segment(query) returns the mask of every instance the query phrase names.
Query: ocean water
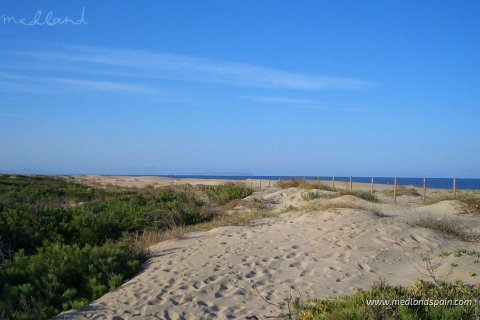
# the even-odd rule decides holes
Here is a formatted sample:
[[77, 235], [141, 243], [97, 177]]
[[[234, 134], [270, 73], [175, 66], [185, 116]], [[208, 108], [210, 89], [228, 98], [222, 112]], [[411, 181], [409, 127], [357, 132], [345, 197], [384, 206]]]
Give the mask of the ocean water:
[[[250, 179], [273, 180], [286, 180], [294, 178], [313, 180], [320, 178], [321, 181], [332, 181], [333, 177], [331, 176], [262, 176], [240, 175], [155, 175], [157, 176], [175, 178], [186, 178], [209, 179], [218, 179], [241, 180]], [[426, 184], [427, 188], [438, 189], [453, 189], [453, 178], [430, 178], [426, 177]], [[457, 190], [480, 190], [480, 179], [472, 178], [456, 178]], [[397, 178], [397, 185], [423, 187], [423, 177], [420, 178], [401, 177]], [[374, 177], [374, 184], [394, 184], [394, 177]], [[352, 182], [365, 183], [371, 183], [371, 177], [352, 177]], [[349, 182], [349, 177], [335, 177], [335, 181], [345, 182]]]

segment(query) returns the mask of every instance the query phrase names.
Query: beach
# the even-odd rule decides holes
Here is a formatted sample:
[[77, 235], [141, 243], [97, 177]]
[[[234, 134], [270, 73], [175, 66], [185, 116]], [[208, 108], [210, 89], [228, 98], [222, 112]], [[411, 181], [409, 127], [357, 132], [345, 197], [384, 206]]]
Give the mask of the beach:
[[[276, 217], [258, 220], [249, 226], [223, 226], [208, 231], [184, 234], [180, 239], [164, 241], [150, 247], [151, 256], [139, 274], [112, 292], [108, 293], [82, 310], [63, 313], [55, 319], [251, 319], [277, 316], [286, 310], [288, 301], [293, 297], [308, 299], [350, 294], [357, 288], [368, 289], [373, 283], [382, 279], [393, 285], [411, 285], [418, 279], [432, 280], [426, 260], [435, 265], [435, 276], [448, 281], [462, 280], [468, 283], [478, 283], [478, 258], [467, 255], [456, 257], [452, 253], [460, 249], [480, 251], [479, 242], [467, 242], [415, 225], [414, 221], [427, 217], [452, 221], [472, 233], [480, 233], [480, 220], [465, 211], [461, 203], [454, 200], [446, 200], [424, 206], [420, 195], [400, 195], [395, 205], [392, 198], [381, 193], [392, 186], [375, 186], [381, 203], [372, 203], [350, 195], [334, 196], [331, 191], [318, 190], [319, 197], [309, 201], [305, 196], [306, 190], [295, 188], [281, 189], [273, 186], [259, 188], [243, 201], [262, 202], [267, 210], [278, 213]], [[181, 180], [155, 177], [119, 177], [84, 176], [70, 178], [77, 182], [107, 187], [115, 186], [144, 188], [148, 186], [221, 184], [227, 181], [185, 179]], [[251, 208], [239, 206], [230, 210], [229, 214], [238, 214]]]

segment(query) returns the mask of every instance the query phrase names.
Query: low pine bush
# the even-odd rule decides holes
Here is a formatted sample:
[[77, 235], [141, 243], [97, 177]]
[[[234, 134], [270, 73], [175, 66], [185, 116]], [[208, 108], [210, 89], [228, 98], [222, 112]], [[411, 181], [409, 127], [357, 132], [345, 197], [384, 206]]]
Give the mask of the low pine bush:
[[[81, 308], [93, 300], [112, 290], [139, 271], [147, 257], [143, 249], [133, 245], [135, 236], [147, 230], [162, 232], [178, 226], [187, 226], [211, 220], [214, 216], [192, 192], [186, 191], [162, 190], [152, 193], [128, 191], [104, 191], [50, 177], [37, 177], [0, 175], [0, 319], [47, 319], [65, 310]], [[235, 189], [229, 190], [229, 196], [236, 196], [241, 193]]]
[[116, 288], [125, 280], [137, 273], [146, 257], [144, 253], [132, 251], [125, 240], [115, 243], [107, 243], [101, 246], [83, 246], [44, 242], [34, 255], [25, 255], [23, 250], [18, 251], [11, 260], [5, 261], [0, 271], [0, 281], [3, 285], [0, 292], [0, 319], [46, 319], [64, 310], [75, 309], [85, 306], [90, 301], [98, 298], [109, 291]]
[[207, 195], [210, 200], [218, 204], [223, 205], [233, 200], [245, 198], [253, 193], [253, 189], [238, 185], [230, 184], [218, 186], [213, 186], [207, 187], [206, 192]]

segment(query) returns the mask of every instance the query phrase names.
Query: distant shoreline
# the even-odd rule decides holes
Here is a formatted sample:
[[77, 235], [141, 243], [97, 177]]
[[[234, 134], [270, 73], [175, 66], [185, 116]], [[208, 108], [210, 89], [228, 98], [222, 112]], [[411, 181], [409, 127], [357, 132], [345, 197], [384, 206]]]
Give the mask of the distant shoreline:
[[[229, 175], [187, 174], [162, 174], [158, 175], [154, 174], [122, 174], [118, 175], [114, 174], [20, 174], [18, 175], [41, 176], [83, 177], [105, 177], [112, 178], [116, 177], [137, 178], [160, 178], [186, 180], [190, 179], [199, 180], [208, 180], [212, 182], [215, 180], [224, 181], [249, 181], [253, 180], [258, 181], [269, 181], [272, 183], [276, 181], [294, 179], [302, 179], [314, 181], [320, 181], [324, 183], [332, 183], [334, 178], [336, 183], [349, 183], [351, 177], [343, 176], [300, 176], [280, 175], [276, 176], [246, 175]], [[453, 189], [453, 178], [438, 178], [426, 177], [426, 187], [429, 189]], [[480, 190], [480, 178], [456, 178], [456, 188], [459, 190]], [[423, 188], [423, 177], [397, 177], [397, 185], [401, 186]], [[394, 177], [374, 177], [374, 185], [383, 185], [388, 186], [394, 184]], [[352, 176], [352, 183], [369, 184], [370, 186], [372, 177], [364, 177]], [[1, 174], [10, 174], [14, 175], [14, 173], [0, 173]]]
[[[196, 175], [61, 175], [72, 177], [79, 180], [99, 181], [113, 183], [118, 183], [125, 186], [139, 184], [148, 184], [150, 183], [168, 185], [174, 183], [193, 184], [208, 184], [210, 185], [228, 182], [244, 182], [251, 183], [254, 187], [263, 186], [263, 187], [272, 186], [280, 180], [299, 179], [304, 179], [312, 181], [319, 181], [326, 185], [333, 186], [332, 177], [294, 176], [236, 176]], [[427, 185], [427, 189], [434, 189], [453, 190], [453, 178], [426, 178]], [[466, 178], [457, 178], [456, 182], [457, 190], [480, 190], [480, 179]], [[397, 178], [397, 185], [401, 186], [410, 187], [423, 188], [423, 178]], [[382, 189], [386, 187], [392, 187], [394, 183], [394, 177], [374, 177], [374, 182], [375, 188], [382, 186]], [[355, 185], [366, 187], [371, 185], [371, 177], [352, 177], [352, 183]], [[350, 177], [335, 177], [335, 187], [347, 188], [349, 183]]]
[[[337, 177], [329, 176], [267, 176], [245, 175], [230, 176], [228, 175], [190, 175], [186, 174], [182, 175], [174, 174], [176, 175], [130, 175], [133, 177], [160, 177], [176, 179], [211, 179], [234, 180], [269, 180], [273, 181], [293, 179], [319, 180], [325, 182], [332, 181], [334, 177], [336, 182], [349, 182], [350, 177], [342, 176]], [[453, 178], [427, 178], [427, 188], [444, 189], [453, 189]], [[457, 189], [462, 190], [480, 190], [480, 179], [472, 178], [457, 178]], [[397, 177], [397, 184], [403, 186], [423, 187], [423, 177]], [[394, 185], [394, 177], [374, 177], [374, 184], [389, 185]], [[358, 177], [352, 176], [352, 183], [364, 183], [371, 184], [371, 177]]]

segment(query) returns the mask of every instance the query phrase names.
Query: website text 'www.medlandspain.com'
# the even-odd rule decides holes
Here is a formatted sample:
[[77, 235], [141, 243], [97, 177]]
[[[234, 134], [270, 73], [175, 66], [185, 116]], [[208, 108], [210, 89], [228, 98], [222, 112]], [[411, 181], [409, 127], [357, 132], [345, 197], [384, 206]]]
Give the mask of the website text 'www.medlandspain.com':
[[384, 300], [380, 299], [372, 300], [367, 299], [365, 303], [369, 306], [470, 306], [475, 304], [480, 303], [480, 301], [471, 300], [437, 299], [420, 299], [408, 298], [410, 299], [388, 300]]

